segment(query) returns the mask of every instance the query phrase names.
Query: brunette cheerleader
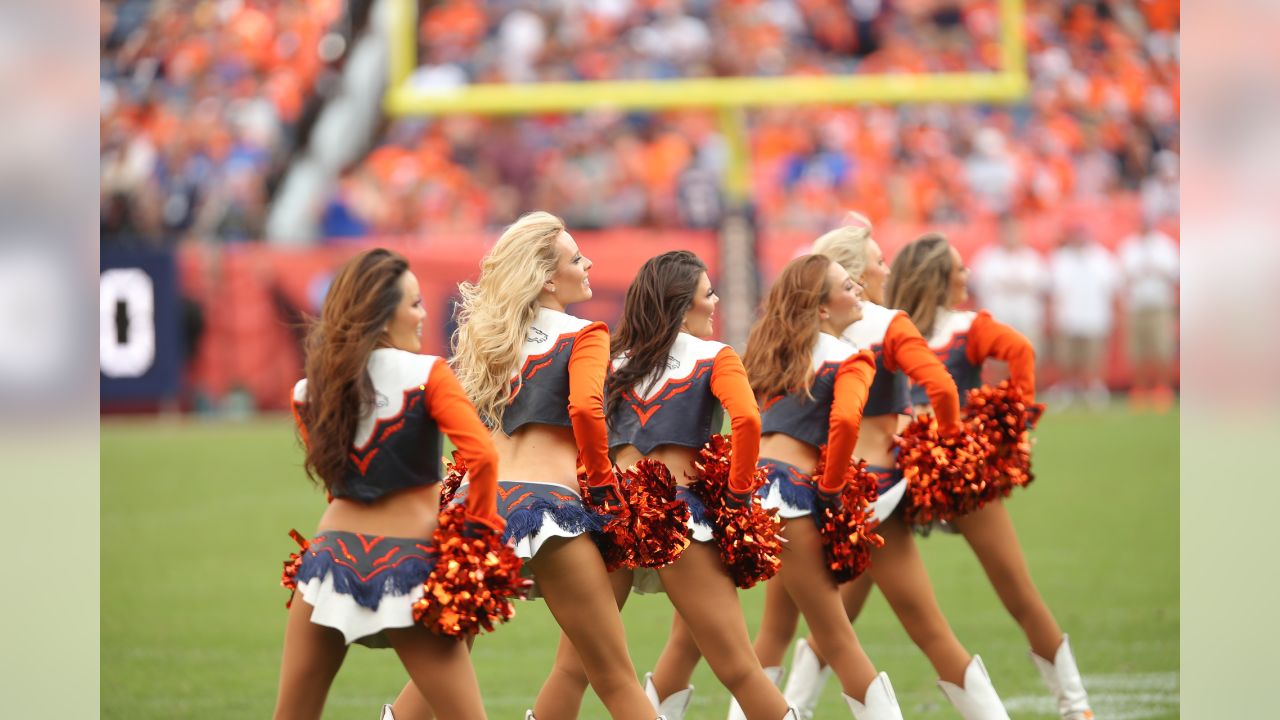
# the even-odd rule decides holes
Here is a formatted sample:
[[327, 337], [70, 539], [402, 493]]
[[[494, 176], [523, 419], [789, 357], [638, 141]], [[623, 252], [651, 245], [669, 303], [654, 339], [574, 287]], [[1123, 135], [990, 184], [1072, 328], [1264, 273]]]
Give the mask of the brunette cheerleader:
[[[441, 358], [418, 354], [424, 312], [417, 279], [402, 256], [377, 248], [360, 254], [341, 268], [327, 293], [320, 318], [311, 328], [306, 343], [306, 377], [293, 390], [293, 409], [306, 450], [305, 470], [327, 488], [331, 501], [309, 541], [294, 533], [304, 549], [286, 564], [285, 585], [295, 590], [287, 623], [275, 718], [320, 718], [329, 689], [351, 643], [394, 648], [414, 684], [443, 717], [484, 719], [486, 715], [466, 644], [458, 638], [430, 631], [415, 619], [415, 605], [435, 607], [423, 593], [443, 552], [440, 539], [450, 537], [451, 549], [488, 538], [495, 549], [504, 524], [495, 511], [497, 460], [492, 442], [451, 370]], [[439, 512], [439, 430], [448, 435], [472, 470], [472, 492], [462, 510]], [[445, 632], [466, 634], [456, 623]]]
[[[669, 555], [658, 547], [658, 554], [675, 560], [657, 569], [619, 570], [614, 575], [620, 605], [629, 591], [666, 593], [688, 625], [717, 677], [743, 705], [750, 717], [769, 720], [791, 716], [780, 691], [764, 674], [753, 652], [734, 584], [747, 587], [774, 574], [778, 565], [777, 520], [752, 500], [758, 485], [756, 467], [760, 438], [760, 414], [743, 365], [731, 347], [711, 340], [717, 298], [702, 261], [688, 251], [673, 251], [645, 262], [627, 292], [622, 319], [613, 339], [614, 371], [607, 385], [605, 405], [610, 423], [610, 444], [630, 486], [654, 482], [674, 488], [679, 508], [671, 516], [686, 517], [692, 542], [684, 535], [663, 541], [671, 547]], [[562, 641], [557, 661], [539, 697], [535, 715], [541, 720], [577, 717], [586, 679], [574, 646]], [[670, 720], [683, 719], [693, 693], [687, 676], [675, 677], [662, 664], [646, 678], [646, 692], [657, 710]], [[713, 437], [726, 410], [730, 419], [731, 441]]]

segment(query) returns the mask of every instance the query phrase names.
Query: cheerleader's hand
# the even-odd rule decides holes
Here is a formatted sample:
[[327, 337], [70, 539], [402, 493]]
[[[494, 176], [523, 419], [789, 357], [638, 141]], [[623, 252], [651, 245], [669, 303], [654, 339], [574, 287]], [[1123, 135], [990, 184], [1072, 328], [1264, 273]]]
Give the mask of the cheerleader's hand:
[[726, 491], [724, 497], [726, 508], [737, 510], [745, 509], [751, 505], [751, 501], [755, 493], [755, 489], [740, 490], [734, 490], [731, 485]]
[[1028, 430], [1033, 430], [1038, 422], [1045, 412], [1046, 406], [1040, 403], [1034, 403], [1027, 406], [1027, 413], [1026, 426]]
[[833, 515], [837, 515], [843, 511], [843, 490], [829, 491], [818, 486], [815, 498], [815, 518], [820, 524], [825, 510], [829, 510]]
[[618, 482], [616, 479], [611, 483], [600, 485], [592, 485], [587, 487], [589, 505], [599, 512], [615, 515], [625, 514], [629, 511]]
[[468, 514], [464, 518], [462, 536], [469, 538], [479, 538], [492, 534], [501, 536], [505, 528], [505, 520], [496, 514], [490, 517], [479, 517]]

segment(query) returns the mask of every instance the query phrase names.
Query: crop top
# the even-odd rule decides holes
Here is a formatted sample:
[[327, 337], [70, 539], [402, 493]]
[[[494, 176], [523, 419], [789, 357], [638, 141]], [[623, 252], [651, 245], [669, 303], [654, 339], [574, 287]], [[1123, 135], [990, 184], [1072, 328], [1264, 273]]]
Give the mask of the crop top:
[[509, 436], [527, 424], [542, 424], [572, 428], [590, 484], [594, 486], [606, 485], [614, 482], [603, 407], [603, 386], [608, 369], [610, 338], [605, 323], [588, 321], [541, 306], [527, 332], [518, 371], [512, 378], [512, 397], [502, 416], [502, 431]]
[[[982, 386], [982, 365], [988, 357], [1006, 361], [1009, 365], [1011, 382], [1029, 403], [1035, 400], [1035, 355], [1033, 346], [1025, 337], [1010, 327], [994, 320], [988, 312], [959, 311], [939, 308], [935, 328], [928, 341], [929, 346], [954, 379], [959, 392], [961, 405], [966, 404], [968, 392]], [[912, 400], [917, 404], [926, 404], [930, 400], [922, 387], [912, 387]]]
[[[610, 418], [610, 448], [631, 445], [644, 455], [661, 445], [701, 448], [721, 427], [724, 410], [729, 412], [733, 452], [730, 470], [730, 489], [740, 492], [750, 490], [758, 454], [761, 424], [759, 410], [741, 361], [732, 348], [721, 343], [699, 339], [681, 332], [674, 341], [665, 365], [658, 375], [624, 393], [622, 403]], [[627, 359], [619, 358], [613, 364], [622, 368]]]
[[946, 435], [959, 430], [959, 401], [956, 385], [904, 311], [885, 308], [864, 300], [863, 307], [864, 317], [844, 332], [844, 339], [859, 347], [870, 348], [876, 353], [877, 371], [865, 412], [870, 417], [905, 412], [911, 404], [908, 386], [899, 373], [904, 373], [911, 382], [924, 387], [942, 431]]
[[[497, 456], [489, 434], [443, 358], [381, 347], [371, 353], [367, 367], [375, 392], [375, 407], [359, 419], [343, 479], [331, 487], [331, 496], [368, 503], [401, 489], [434, 484], [440, 481], [441, 431], [452, 440], [470, 472], [471, 491], [467, 500], [467, 513], [474, 517], [488, 520], [496, 517]], [[308, 379], [301, 379], [293, 388], [291, 408], [304, 442], [310, 442], [300, 411], [307, 401]]]
[[843, 488], [845, 471], [851, 460], [869, 390], [876, 372], [874, 355], [868, 351], [860, 351], [845, 341], [821, 332], [812, 355], [813, 379], [809, 389], [811, 397], [795, 390], [763, 400], [762, 433], [781, 433], [817, 448], [827, 445], [827, 458], [824, 476], [817, 481], [824, 491], [837, 491]]

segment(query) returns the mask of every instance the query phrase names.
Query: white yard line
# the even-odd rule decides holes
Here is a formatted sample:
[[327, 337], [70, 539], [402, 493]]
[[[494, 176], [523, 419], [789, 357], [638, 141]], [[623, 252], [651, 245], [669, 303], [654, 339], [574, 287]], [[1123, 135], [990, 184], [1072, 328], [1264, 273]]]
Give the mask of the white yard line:
[[[1147, 720], [1164, 717], [1177, 717], [1180, 703], [1178, 672], [1163, 673], [1091, 675], [1084, 676], [1085, 687], [1089, 692], [1091, 705], [1098, 717], [1108, 720]], [[1022, 695], [1003, 698], [1004, 705], [1011, 714], [1034, 713], [1049, 716], [1056, 716], [1056, 704], [1046, 691], [1043, 695]]]

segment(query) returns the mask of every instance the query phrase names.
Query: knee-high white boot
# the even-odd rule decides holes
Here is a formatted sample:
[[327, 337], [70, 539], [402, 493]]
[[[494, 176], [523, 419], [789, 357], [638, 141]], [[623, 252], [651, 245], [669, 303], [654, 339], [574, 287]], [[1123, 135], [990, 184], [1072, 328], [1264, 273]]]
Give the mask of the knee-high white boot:
[[1090, 707], [1087, 693], [1084, 686], [1066, 635], [1064, 634], [1063, 640], [1056, 652], [1052, 663], [1030, 651], [1030, 656], [1041, 675], [1044, 681], [1056, 698], [1060, 715], [1063, 720], [1089, 720], [1095, 717]]
[[1009, 715], [1003, 706], [979, 655], [974, 655], [965, 670], [962, 687], [946, 681], [939, 680], [938, 685], [948, 700], [965, 720], [1009, 720]]
[[659, 698], [657, 690], [652, 680], [652, 673], [645, 673], [645, 693], [657, 712], [664, 714], [670, 720], [684, 720], [694, 689], [692, 685], [665, 698]]
[[[764, 673], [776, 686], [780, 686], [784, 671], [782, 667], [774, 666], [763, 668]], [[728, 714], [728, 720], [747, 720], [745, 714], [741, 708], [736, 698], [731, 698], [731, 702]]]
[[887, 673], [882, 672], [869, 684], [864, 700], [860, 702], [846, 695], [842, 695], [856, 720], [904, 720]]
[[791, 670], [784, 689], [784, 696], [789, 705], [797, 709], [800, 720], [811, 720], [825, 685], [833, 673], [831, 668], [822, 664], [804, 637], [796, 641]]
[[380, 716], [380, 720], [395, 720], [393, 712], [393, 706], [389, 704], [384, 704]]

